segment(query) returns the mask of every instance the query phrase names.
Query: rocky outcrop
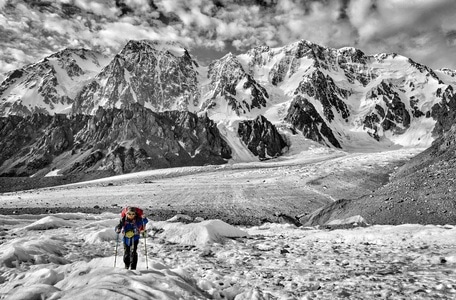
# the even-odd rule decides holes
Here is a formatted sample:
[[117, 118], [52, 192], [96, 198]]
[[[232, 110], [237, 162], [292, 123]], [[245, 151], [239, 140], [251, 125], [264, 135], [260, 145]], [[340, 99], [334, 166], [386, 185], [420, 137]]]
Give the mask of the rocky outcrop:
[[[208, 72], [210, 96], [203, 106], [206, 109], [214, 108], [215, 106], [220, 105], [218, 98], [222, 98], [227, 102], [229, 107], [238, 115], [244, 114], [256, 108], [260, 109], [266, 106], [269, 96], [265, 88], [256, 82], [252, 76], [246, 73], [241, 64], [235, 56], [230, 53], [221, 59], [213, 62], [209, 66]], [[241, 94], [240, 98], [238, 94]]]
[[70, 119], [63, 115], [57, 115], [51, 116], [44, 114], [36, 114], [26, 117], [11, 116], [0, 119], [0, 175], [5, 176], [30, 176], [50, 165], [55, 157], [65, 152], [70, 150], [73, 145], [73, 135], [84, 127], [85, 122], [84, 118], [74, 118]]
[[452, 127], [456, 118], [456, 95], [452, 86], [448, 86], [445, 90], [438, 90], [436, 95], [441, 95], [442, 101], [438, 103], [434, 104], [429, 114], [431, 117], [437, 121], [434, 127], [433, 132], [436, 136], [438, 136], [447, 131]]
[[231, 157], [231, 150], [221, 137], [215, 123], [205, 116], [199, 117], [192, 113], [172, 111], [165, 113], [155, 113], [139, 105], [132, 105], [127, 109], [99, 109], [94, 116], [81, 115], [63, 116], [34, 115], [26, 118], [14, 116], [0, 119], [0, 168], [2, 176], [29, 176], [41, 171], [45, 172], [56, 168], [60, 170], [60, 174], [75, 174], [83, 172], [102, 171], [115, 174], [119, 174], [148, 169], [185, 166], [189, 165], [222, 164]]
[[291, 124], [296, 129], [303, 133], [304, 137], [339, 148], [341, 148], [340, 144], [329, 127], [326, 124], [322, 117], [318, 113], [314, 106], [305, 98], [300, 95], [295, 97], [290, 106], [285, 120]]
[[390, 131], [395, 134], [403, 134], [410, 126], [412, 117], [419, 118], [425, 115], [416, 105], [417, 101], [410, 99], [410, 103], [411, 111], [408, 110], [405, 104], [402, 100], [398, 92], [392, 83], [382, 80], [380, 84], [371, 89], [366, 95], [366, 99], [374, 101], [377, 103], [370, 114], [366, 114], [363, 120], [364, 128], [368, 128], [372, 130], [367, 132], [376, 139], [380, 140], [379, 132]]
[[301, 81], [294, 93], [295, 95], [302, 94], [312, 97], [316, 100], [320, 102], [323, 107], [323, 113], [326, 119], [331, 123], [335, 118], [333, 110], [334, 109], [340, 114], [343, 119], [347, 119], [350, 115], [349, 109], [343, 99], [347, 99], [350, 94], [350, 92], [337, 87], [331, 77], [324, 75], [321, 71], [317, 70], [308, 77]]
[[241, 138], [241, 139], [250, 151], [261, 160], [264, 160], [280, 156], [283, 152], [284, 148], [288, 146], [273, 124], [268, 121], [265, 117], [260, 115], [255, 120], [247, 121], [243, 121], [239, 123], [238, 134]]

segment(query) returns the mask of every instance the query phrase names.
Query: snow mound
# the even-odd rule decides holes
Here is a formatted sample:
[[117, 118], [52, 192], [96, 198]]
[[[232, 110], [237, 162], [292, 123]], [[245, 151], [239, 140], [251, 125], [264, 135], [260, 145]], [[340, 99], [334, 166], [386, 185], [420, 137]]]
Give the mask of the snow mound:
[[137, 271], [135, 272], [122, 269], [102, 266], [95, 267], [85, 266], [81, 265], [62, 280], [54, 286], [62, 291], [54, 294], [52, 299], [68, 299], [75, 300], [79, 299], [83, 300], [88, 299], [109, 299], [111, 300], [120, 299], [207, 299], [208, 295], [197, 287], [193, 279], [182, 275], [181, 273], [165, 267], [164, 269], [151, 269], [147, 271]]
[[23, 287], [24, 286], [19, 286], [13, 289], [8, 293], [8, 298], [6, 299], [15, 300], [39, 299], [48, 299], [54, 293], [60, 291], [52, 285], [44, 284], [34, 284], [29, 286]]
[[61, 241], [48, 238], [39, 237], [35, 240], [19, 239], [15, 239], [10, 243], [6, 243], [0, 246], [0, 265], [3, 265], [9, 268], [13, 268], [18, 266], [22, 263], [35, 264], [52, 263], [59, 264], [64, 264], [68, 262], [62, 257], [63, 247]]
[[224, 222], [220, 220], [208, 220], [197, 223], [186, 224], [178, 223], [169, 223], [167, 222], [161, 227], [165, 230], [162, 236], [167, 241], [175, 243], [199, 246], [203, 246], [212, 243], [223, 243], [227, 238], [248, 237], [248, 233]]
[[116, 234], [114, 230], [114, 228], [107, 228], [100, 230], [93, 233], [94, 234], [89, 234], [85, 235], [85, 241], [90, 244], [116, 240]]
[[[49, 285], [51, 290], [54, 290], [52, 286], [64, 278], [64, 274], [59, 273], [54, 270], [47, 268], [40, 268], [40, 269], [27, 273], [21, 278], [16, 281], [16, 285], [21, 287], [22, 292], [22, 288], [31, 286], [35, 285], [35, 288], [30, 288], [32, 290], [36, 289], [36, 287], [40, 287], [37, 292], [41, 294], [43, 293], [42, 288], [46, 289], [46, 285]], [[31, 299], [30, 295], [29, 297], [25, 299]]]
[[356, 215], [356, 216], [349, 217], [344, 219], [339, 219], [333, 220], [327, 223], [326, 225], [333, 226], [342, 226], [346, 225], [359, 226], [367, 226], [368, 224], [365, 219], [361, 216], [360, 215]]
[[[124, 248], [114, 240], [99, 242], [115, 237], [113, 225], [115, 215], [93, 215], [84, 220], [73, 220], [70, 228], [62, 227], [49, 231], [22, 230], [22, 224], [30, 224], [28, 219], [18, 219], [19, 224], [5, 228], [7, 232], [15, 232], [0, 244], [0, 299], [47, 299], [51, 300], [120, 299], [160, 299], [164, 300], [185, 299], [208, 299], [251, 300], [274, 299], [338, 299], [342, 296], [347, 298], [368, 299], [388, 298], [401, 299], [408, 294], [426, 293], [426, 299], [453, 299], [456, 292], [454, 271], [456, 264], [456, 226], [450, 225], [443, 226], [407, 224], [397, 226], [376, 225], [345, 230], [322, 230], [315, 227], [304, 228], [291, 225], [270, 223], [259, 226], [237, 228], [218, 220], [208, 220], [190, 224], [153, 221], [153, 226], [162, 229], [155, 232], [151, 229], [147, 240], [141, 240], [138, 249], [138, 268], [134, 271], [124, 269], [122, 258]], [[226, 238], [251, 237], [240, 241], [232, 241], [221, 244]], [[183, 244], [206, 245], [195, 248], [166, 242], [166, 240]], [[383, 296], [379, 294], [378, 285], [371, 282], [381, 282], [385, 292]], [[359, 272], [360, 276], [347, 276], [348, 272]], [[91, 240], [84, 238], [91, 234]], [[396, 289], [398, 282], [402, 288]], [[42, 216], [35, 216], [38, 221]]]
[[29, 225], [24, 227], [25, 230], [45, 230], [58, 228], [65, 227], [71, 227], [73, 224], [69, 222], [59, 218], [52, 216], [47, 216]]
[[174, 222], [189, 223], [193, 222], [193, 218], [187, 215], [181, 214], [179, 214], [167, 220], [167, 222]]

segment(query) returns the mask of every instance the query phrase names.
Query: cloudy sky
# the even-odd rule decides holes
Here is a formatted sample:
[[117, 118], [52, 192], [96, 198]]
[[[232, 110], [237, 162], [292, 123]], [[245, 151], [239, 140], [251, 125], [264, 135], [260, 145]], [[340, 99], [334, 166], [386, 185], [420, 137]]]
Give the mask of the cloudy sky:
[[[107, 54], [116, 54], [129, 39], [162, 39], [179, 41], [191, 50], [192, 54], [203, 60], [221, 56], [228, 52], [240, 53], [258, 45], [281, 46], [301, 39], [305, 39], [322, 45], [337, 48], [347, 46], [357, 47], [366, 53], [395, 52], [409, 57], [433, 68], [456, 68], [456, 1], [451, 0], [238, 0], [21, 0], [0, 0], [0, 74], [34, 62], [54, 52], [67, 47], [83, 47], [101, 51]], [[0, 75], [0, 81], [5, 77]]]

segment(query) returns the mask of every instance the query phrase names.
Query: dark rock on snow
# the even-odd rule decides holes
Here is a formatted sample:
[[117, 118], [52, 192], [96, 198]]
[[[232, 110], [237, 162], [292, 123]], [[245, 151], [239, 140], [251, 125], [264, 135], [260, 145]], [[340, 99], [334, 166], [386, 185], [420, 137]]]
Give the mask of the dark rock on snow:
[[0, 139], [5, 142], [0, 143], [0, 163], [2, 167], [2, 176], [28, 176], [41, 172], [48, 172], [57, 167], [63, 175], [100, 171], [112, 174], [119, 174], [149, 169], [190, 165], [223, 164], [231, 155], [231, 150], [222, 138], [215, 124], [205, 116], [199, 117], [189, 112], [172, 111], [164, 113], [156, 113], [139, 105], [132, 105], [127, 109], [106, 109], [100, 108], [94, 116], [74, 115], [67, 117], [63, 115], [36, 115], [25, 117], [10, 116], [6, 118], [0, 118]]
[[260, 115], [253, 121], [241, 121], [238, 128], [238, 133], [244, 143], [253, 154], [263, 160], [276, 157], [281, 155], [283, 150], [287, 145], [286, 143], [273, 124], [272, 124], [264, 117]]

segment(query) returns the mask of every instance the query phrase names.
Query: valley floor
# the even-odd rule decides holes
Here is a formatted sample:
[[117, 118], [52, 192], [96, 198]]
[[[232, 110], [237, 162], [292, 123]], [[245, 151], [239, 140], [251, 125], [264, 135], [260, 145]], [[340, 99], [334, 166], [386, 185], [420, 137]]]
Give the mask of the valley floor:
[[297, 155], [264, 162], [227, 164], [218, 166], [191, 167], [157, 170], [128, 174], [91, 181], [61, 186], [0, 194], [0, 214], [44, 213], [49, 212], [87, 212], [98, 213], [106, 211], [117, 212], [124, 206], [133, 205], [144, 208], [147, 214], [156, 219], [163, 220], [179, 213], [184, 213], [195, 217], [200, 216], [207, 219], [217, 218], [232, 224], [257, 225], [267, 221], [276, 222], [283, 218], [305, 216], [319, 208], [338, 199], [353, 199], [370, 194], [374, 190], [385, 184], [393, 170], [423, 149], [404, 149], [380, 152], [360, 153], [350, 153], [322, 147], [311, 148]]

